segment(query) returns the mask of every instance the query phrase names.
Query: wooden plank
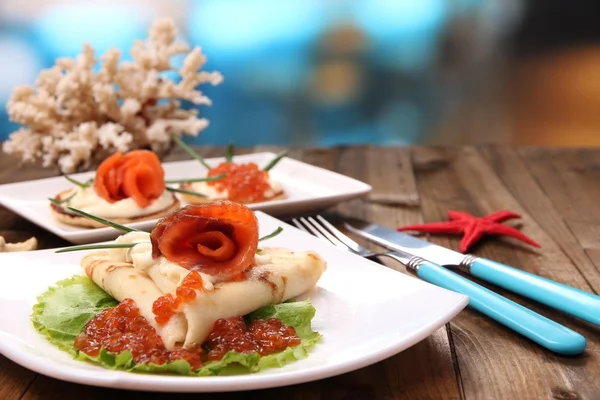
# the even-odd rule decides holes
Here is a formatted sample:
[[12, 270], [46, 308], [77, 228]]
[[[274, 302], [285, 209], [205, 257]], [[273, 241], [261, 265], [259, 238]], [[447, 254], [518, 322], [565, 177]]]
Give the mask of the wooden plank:
[[336, 166], [337, 156], [341, 149], [336, 147], [331, 148], [315, 147], [301, 147], [283, 148], [279, 146], [256, 146], [254, 150], [256, 152], [270, 152], [277, 153], [286, 149], [288, 157], [330, 170], [334, 170]]
[[0, 355], [0, 399], [7, 400], [19, 399], [24, 394], [35, 378], [37, 374], [14, 363], [2, 355]]
[[34, 179], [38, 179], [60, 175], [59, 174], [58, 168], [43, 168], [38, 164], [21, 164], [17, 157], [9, 156], [1, 152], [0, 163], [0, 183], [2, 184], [22, 181]]
[[[537, 252], [512, 240], [486, 240], [473, 250], [474, 254], [492, 259], [560, 280], [585, 286], [585, 281], [551, 238], [508, 189], [477, 150], [473, 148], [451, 149], [433, 149], [417, 148], [415, 152], [415, 168], [423, 213], [427, 221], [445, 220], [447, 209], [464, 210], [477, 216], [501, 209], [515, 210], [523, 215], [522, 231], [538, 240], [544, 247], [543, 251]], [[590, 339], [588, 355], [573, 359], [557, 356], [487, 318], [471, 310], [466, 310], [451, 322], [452, 339], [455, 345], [465, 398], [547, 398], [559, 393], [572, 395], [576, 398], [590, 398], [593, 393], [600, 393], [598, 383], [590, 382], [588, 386], [582, 385], [583, 372], [595, 369], [591, 355], [598, 351], [597, 339]], [[572, 319], [496, 288], [491, 288], [497, 292], [565, 324], [580, 329], [580, 325]], [[443, 239], [439, 236], [431, 236], [429, 240], [457, 249], [459, 239]], [[530, 198], [524, 192], [523, 199]]]
[[[564, 199], [564, 180], [558, 181], [560, 172], [555, 167], [555, 151], [544, 151], [546, 162], [542, 163], [526, 156], [522, 157], [513, 149], [506, 147], [485, 147], [482, 152], [497, 174], [514, 196], [552, 239], [560, 249], [570, 260], [573, 267], [578, 270], [579, 274], [571, 274], [564, 279], [569, 279], [568, 284], [576, 285], [585, 290], [591, 290], [596, 293], [600, 293], [600, 271], [586, 252], [590, 248], [585, 245], [588, 227], [583, 226], [584, 231], [579, 231], [577, 222], [571, 227], [569, 223], [573, 217], [579, 219], [577, 207], [571, 207], [572, 202], [577, 201], [582, 197], [586, 197], [588, 192], [580, 190], [576, 195]], [[589, 191], [599, 184], [586, 182]], [[562, 270], [563, 266], [552, 262], [551, 264]], [[587, 282], [578, 281], [580, 276]], [[543, 272], [548, 273], [549, 269], [545, 268]], [[556, 199], [557, 205], [551, 200]], [[566, 207], [562, 205], [567, 201]], [[595, 253], [592, 248], [590, 253]]]
[[[552, 202], [583, 249], [600, 249], [597, 239], [600, 235], [600, 210], [598, 206], [598, 198], [600, 198], [600, 169], [597, 150], [593, 151], [577, 150], [544, 150], [533, 148], [523, 148], [519, 152], [527, 167], [547, 196]], [[596, 263], [596, 273], [585, 274], [591, 279], [600, 273], [600, 267]], [[598, 284], [594, 280], [594, 285]]]
[[[365, 149], [360, 156], [353, 157], [356, 148], [347, 149], [346, 164], [340, 166], [345, 170], [352, 171], [353, 177], [367, 182], [373, 186], [373, 190], [369, 194], [366, 200], [366, 204], [375, 204], [387, 206], [392, 210], [406, 208], [407, 213], [393, 213], [397, 217], [402, 218], [406, 215], [410, 215], [409, 220], [413, 221], [418, 212], [411, 212], [410, 207], [419, 207], [419, 197], [416, 187], [415, 177], [413, 172], [411, 154], [409, 148], [377, 148], [371, 147]], [[368, 174], [360, 173], [367, 168]], [[394, 221], [400, 223], [410, 223], [406, 221]], [[389, 209], [384, 206], [381, 210]]]
[[[373, 191], [370, 197], [340, 204], [337, 209], [341, 214], [366, 219], [377, 223], [390, 225], [416, 223], [421, 221], [420, 210], [414, 206], [419, 200], [411, 160], [410, 150], [406, 148], [385, 148], [353, 147], [342, 150], [336, 171], [354, 178], [367, 182], [373, 186]], [[379, 367], [382, 363], [385, 367], [384, 383], [390, 387], [394, 399], [461, 399], [461, 390], [454, 368], [453, 350], [446, 328], [442, 328], [419, 344], [377, 365], [363, 369], [361, 374]], [[383, 261], [390, 267], [403, 271], [403, 267], [392, 261]], [[382, 384], [382, 378], [372, 377], [373, 390]], [[373, 248], [374, 246], [357, 238], [362, 245]], [[385, 197], [387, 201], [380, 201]], [[347, 396], [352, 397], [350, 391]]]
[[297, 400], [311, 398], [315, 398], [315, 393], [319, 393], [320, 385], [332, 384], [326, 380], [317, 382], [272, 389], [241, 392], [233, 392], [202, 394], [194, 393], [168, 393], [152, 392], [130, 391], [74, 384], [39, 375], [26, 393], [22, 396], [20, 400], [63, 400], [70, 399], [103, 400], [108, 398], [118, 400], [163, 400], [167, 398], [171, 400], [190, 400], [209, 395], [211, 399], [218, 400], [244, 399], [249, 397], [269, 400], [284, 399]]
[[[425, 380], [411, 381], [403, 379], [398, 381], [396, 374], [404, 374], [394, 368], [397, 364], [394, 356], [384, 362], [356, 371], [331, 378], [303, 384], [271, 389], [240, 392], [210, 393], [211, 399], [222, 400], [254, 398], [268, 400], [275, 400], [286, 399], [293, 400], [320, 399], [324, 398], [335, 399], [401, 399], [408, 398], [417, 400], [430, 398], [437, 399], [442, 398], [452, 400], [459, 398], [448, 396], [430, 383], [428, 376], [424, 375]], [[163, 400], [166, 396], [170, 400], [179, 400], [198, 399], [203, 394], [185, 393], [165, 393], [130, 391], [103, 388], [74, 384], [57, 380], [39, 375], [21, 400], [57, 400], [70, 399], [103, 400], [107, 398], [118, 400]], [[437, 366], [431, 364], [428, 368], [428, 374], [434, 374], [438, 372]], [[420, 347], [427, 342], [421, 342], [410, 350]], [[393, 366], [388, 365], [392, 361]]]

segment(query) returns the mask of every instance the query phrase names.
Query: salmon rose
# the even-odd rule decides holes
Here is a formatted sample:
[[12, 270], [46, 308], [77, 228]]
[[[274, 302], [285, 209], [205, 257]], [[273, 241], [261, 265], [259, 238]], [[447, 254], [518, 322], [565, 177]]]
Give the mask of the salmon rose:
[[148, 207], [156, 199], [160, 197], [165, 190], [164, 171], [160, 161], [155, 153], [145, 150], [135, 150], [125, 154], [118, 152], [104, 160], [97, 169], [94, 181], [94, 188], [98, 196], [111, 203], [131, 197], [141, 208]]
[[171, 213], [161, 219], [151, 233], [153, 257], [157, 258], [162, 255], [168, 260], [188, 269], [196, 270], [225, 279], [231, 279], [237, 276], [252, 265], [258, 246], [258, 222], [252, 210], [241, 204], [228, 201], [218, 201], [199, 205], [189, 205]]

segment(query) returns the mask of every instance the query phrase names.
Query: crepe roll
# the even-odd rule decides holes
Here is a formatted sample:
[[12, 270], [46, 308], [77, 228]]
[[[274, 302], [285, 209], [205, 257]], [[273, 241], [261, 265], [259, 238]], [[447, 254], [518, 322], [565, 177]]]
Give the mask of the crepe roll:
[[167, 348], [171, 349], [181, 344], [185, 347], [203, 343], [218, 319], [244, 315], [264, 306], [280, 303], [312, 290], [326, 268], [326, 262], [314, 252], [299, 252], [278, 248], [264, 248], [255, 259], [255, 266], [246, 271], [243, 280], [212, 283], [210, 275], [202, 274], [205, 288], [196, 291], [196, 298], [182, 307], [181, 311], [170, 318], [166, 325], [160, 326], [155, 321], [152, 306], [157, 299], [168, 293], [175, 295], [177, 287], [189, 272], [189, 270], [162, 260], [149, 265], [143, 255], [144, 243], [134, 247], [137, 253], [121, 249], [90, 254], [82, 260], [82, 265], [87, 274], [94, 282], [119, 301], [129, 298], [133, 299], [140, 309], [140, 314], [146, 318], [158, 332]]
[[320, 256], [313, 252], [295, 252], [287, 249], [273, 248], [264, 248], [256, 259], [257, 265], [246, 272], [246, 279], [239, 281], [219, 283], [215, 285], [213, 290], [203, 291], [197, 291], [196, 299], [191, 303], [185, 305], [182, 311], [187, 321], [188, 330], [185, 340], [185, 346], [203, 342], [207, 337], [218, 319], [244, 315], [264, 306], [280, 303], [302, 294], [313, 288], [326, 268], [326, 263]]
[[96, 284], [114, 298], [119, 301], [129, 298], [135, 302], [139, 309], [141, 314], [157, 331], [161, 337], [167, 349], [172, 349], [182, 344], [186, 336], [187, 330], [186, 321], [180, 313], [170, 319], [167, 324], [160, 326], [156, 323], [152, 309], [154, 301], [164, 294], [161, 291], [152, 279], [143, 271], [135, 267], [132, 263], [112, 260], [108, 252], [96, 252], [83, 257], [81, 265], [88, 277], [92, 279]]

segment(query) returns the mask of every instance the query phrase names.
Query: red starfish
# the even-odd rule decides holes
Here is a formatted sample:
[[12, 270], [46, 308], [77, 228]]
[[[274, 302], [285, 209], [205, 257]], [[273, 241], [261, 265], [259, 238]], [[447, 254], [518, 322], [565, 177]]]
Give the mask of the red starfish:
[[502, 225], [501, 222], [511, 219], [522, 217], [518, 214], [507, 210], [498, 211], [480, 218], [475, 217], [465, 212], [452, 210], [447, 212], [450, 220], [451, 221], [411, 225], [398, 228], [397, 231], [418, 231], [430, 233], [441, 233], [458, 234], [465, 233], [460, 243], [460, 250], [464, 254], [471, 246], [482, 238], [486, 234], [506, 235], [520, 240], [533, 246], [540, 248], [542, 246], [513, 227]]

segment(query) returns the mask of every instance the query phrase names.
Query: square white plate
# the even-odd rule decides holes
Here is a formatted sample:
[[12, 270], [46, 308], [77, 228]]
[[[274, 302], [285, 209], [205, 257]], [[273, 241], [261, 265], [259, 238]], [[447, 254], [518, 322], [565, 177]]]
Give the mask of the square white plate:
[[[275, 216], [308, 212], [326, 208], [347, 200], [365, 195], [371, 190], [371, 186], [346, 176], [293, 159], [285, 157], [270, 172], [270, 176], [281, 183], [287, 195], [285, 199], [249, 204], [249, 208], [263, 211]], [[71, 226], [57, 221], [50, 211], [48, 197], [53, 197], [59, 192], [69, 189], [74, 186], [63, 177], [55, 177], [9, 184], [0, 185], [0, 204], [47, 230], [72, 243], [79, 244], [110, 240], [119, 235], [118, 231], [110, 227], [93, 229]], [[205, 175], [205, 169], [195, 160], [163, 163], [166, 179], [180, 179], [197, 177]], [[264, 166], [275, 157], [274, 153], [265, 152], [235, 156], [237, 162], [255, 162], [260, 166]], [[150, 231], [158, 219], [128, 224], [133, 228]], [[94, 177], [94, 171], [72, 175], [76, 180], [85, 181]], [[211, 166], [222, 162], [225, 158], [211, 158], [206, 160]]]
[[172, 392], [203, 392], [247, 390], [296, 384], [342, 374], [380, 361], [406, 349], [430, 335], [450, 320], [468, 304], [468, 297], [432, 285], [337, 248], [263, 213], [257, 212], [261, 235], [271, 232], [278, 226], [284, 226], [283, 232], [263, 245], [301, 250], [315, 250], [327, 261], [328, 266], [315, 290], [301, 297], [310, 297], [317, 311], [312, 327], [323, 335], [323, 339], [311, 349], [309, 357], [281, 368], [264, 370], [258, 373], [234, 376], [188, 377], [142, 374], [108, 370], [95, 365], [73, 360], [70, 355], [55, 348], [35, 331], [30, 320], [31, 311], [37, 296], [59, 280], [81, 273], [79, 262], [82, 252], [56, 254], [51, 250], [0, 254], [0, 352], [12, 360], [34, 371], [54, 378], [77, 383], [115, 388]]

